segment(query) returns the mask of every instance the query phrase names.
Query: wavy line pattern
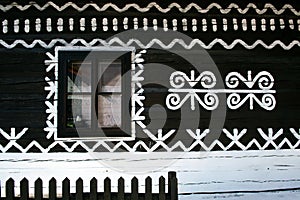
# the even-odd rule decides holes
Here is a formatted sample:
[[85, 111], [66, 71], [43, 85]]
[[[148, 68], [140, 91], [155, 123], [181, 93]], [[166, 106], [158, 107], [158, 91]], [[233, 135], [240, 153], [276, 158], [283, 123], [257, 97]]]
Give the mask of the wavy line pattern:
[[285, 4], [281, 9], [278, 9], [273, 5], [267, 2], [261, 10], [253, 3], [249, 3], [245, 8], [240, 8], [236, 3], [231, 3], [227, 8], [223, 8], [220, 4], [216, 3], [212, 3], [205, 8], [200, 7], [197, 3], [191, 3], [184, 7], [183, 7], [177, 3], [172, 3], [168, 5], [165, 9], [155, 2], [150, 2], [146, 7], [141, 7], [135, 3], [126, 4], [125, 6], [121, 8], [116, 5], [112, 3], [108, 3], [101, 7], [94, 3], [88, 3], [81, 7], [76, 4], [77, 3], [69, 2], [60, 7], [51, 1], [50, 1], [42, 6], [39, 5], [35, 2], [31, 2], [30, 4], [23, 6], [15, 2], [8, 5], [0, 5], [0, 10], [4, 12], [8, 11], [14, 7], [20, 10], [20, 11], [24, 11], [30, 8], [30, 7], [34, 7], [39, 10], [42, 11], [50, 7], [54, 7], [57, 11], [61, 12], [70, 7], [71, 7], [80, 12], [85, 10], [90, 7], [92, 7], [99, 12], [103, 12], [110, 8], [111, 8], [118, 12], [124, 12], [131, 8], [133, 8], [140, 12], [147, 12], [152, 8], [156, 8], [159, 12], [166, 13], [170, 11], [171, 9], [175, 8], [179, 11], [183, 13], [187, 13], [192, 9], [196, 9], [200, 13], [208, 13], [211, 9], [216, 8], [223, 14], [227, 14], [233, 9], [237, 10], [241, 14], [245, 14], [251, 9], [255, 9], [256, 13], [261, 15], [266, 13], [270, 9], [275, 13], [273, 14], [279, 15], [283, 13], [287, 10], [289, 10], [297, 16], [299, 16], [300, 12], [293, 8], [293, 6], [289, 4]]
[[296, 40], [291, 41], [288, 45], [279, 40], [274, 40], [271, 44], [267, 44], [261, 40], [257, 40], [252, 44], [248, 44], [240, 39], [235, 39], [232, 43], [228, 44], [224, 40], [216, 38], [211, 42], [207, 44], [198, 39], [193, 39], [190, 43], [186, 43], [183, 39], [173, 39], [170, 43], [166, 44], [157, 38], [153, 39], [146, 44], [142, 43], [139, 39], [131, 39], [127, 42], [123, 42], [122, 40], [116, 37], [108, 41], [101, 39], [94, 39], [88, 43], [85, 39], [73, 39], [70, 43], [63, 39], [54, 39], [47, 43], [39, 39], [34, 40], [33, 42], [29, 43], [21, 39], [16, 40], [10, 44], [0, 38], [0, 45], [8, 49], [12, 49], [19, 45], [20, 45], [26, 48], [33, 48], [39, 46], [48, 49], [61, 45], [64, 46], [77, 46], [75, 45], [82, 46], [91, 47], [97, 44], [104, 46], [116, 46], [118, 45], [123, 47], [136, 46], [140, 48], [146, 49], [150, 48], [155, 45], [159, 45], [162, 48], [167, 49], [171, 49], [174, 45], [178, 44], [182, 46], [182, 47], [186, 49], [190, 49], [197, 45], [198, 45], [205, 49], [212, 49], [215, 45], [220, 44], [226, 49], [232, 49], [238, 45], [242, 45], [246, 49], [253, 49], [258, 46], [262, 46], [266, 49], [272, 49], [277, 46], [279, 46], [285, 50], [289, 50], [294, 47], [300, 47], [300, 41]]

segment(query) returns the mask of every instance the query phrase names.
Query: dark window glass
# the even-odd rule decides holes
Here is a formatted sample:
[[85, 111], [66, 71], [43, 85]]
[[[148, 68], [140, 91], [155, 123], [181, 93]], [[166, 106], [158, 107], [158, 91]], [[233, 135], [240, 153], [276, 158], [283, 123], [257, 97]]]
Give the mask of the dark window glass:
[[129, 101], [130, 95], [130, 76], [122, 76], [129, 70], [131, 65], [131, 52], [91, 52], [81, 51], [77, 52], [67, 51], [61, 51], [59, 54], [59, 90], [58, 123], [58, 138], [80, 138], [84, 139], [88, 137], [130, 137]]

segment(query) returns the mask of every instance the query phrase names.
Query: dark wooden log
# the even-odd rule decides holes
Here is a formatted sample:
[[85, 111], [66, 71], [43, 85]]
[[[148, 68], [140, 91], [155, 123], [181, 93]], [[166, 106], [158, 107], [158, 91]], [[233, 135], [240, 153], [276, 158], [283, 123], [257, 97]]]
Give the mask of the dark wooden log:
[[29, 184], [27, 179], [25, 178], [23, 178], [20, 183], [20, 200], [27, 200], [29, 197]]
[[145, 181], [145, 200], [152, 200], [152, 181], [151, 177], [148, 176]]
[[125, 188], [124, 179], [125, 178], [121, 177], [118, 179], [118, 194], [117, 196], [118, 200], [123, 200], [125, 199], [125, 195], [123, 194], [125, 194], [124, 189]]
[[67, 178], [65, 178], [62, 183], [62, 199], [65, 200], [69, 200], [70, 198], [70, 180]]
[[76, 200], [83, 200], [83, 181], [80, 177], [76, 182]]
[[34, 198], [37, 200], [42, 200], [43, 198], [43, 183], [41, 179], [42, 178], [38, 178], [34, 183]]
[[108, 177], [104, 179], [104, 200], [111, 200], [111, 182], [110, 177], [109, 179]]
[[[219, 68], [223, 79], [229, 71], [240, 71], [244, 76], [248, 73], [244, 70], [253, 70], [254, 74], [263, 69], [269, 71], [274, 77], [275, 83], [274, 87], [278, 88], [276, 96], [278, 103], [275, 110], [271, 113], [261, 109], [256, 105], [255, 110], [250, 110], [246, 104], [241, 108], [241, 112], [228, 110], [226, 117], [226, 122], [225, 127], [231, 128], [244, 127], [248, 128], [248, 133], [242, 138], [245, 145], [254, 138], [258, 138], [261, 136], [257, 132], [256, 127], [260, 126], [260, 122], [263, 118], [265, 121], [263, 128], [275, 127], [278, 128], [285, 127], [285, 136], [291, 137], [288, 139], [293, 143], [296, 139], [290, 136], [288, 128], [297, 126], [299, 119], [299, 101], [291, 101], [298, 98], [299, 84], [295, 84], [299, 75], [297, 68], [299, 61], [298, 55], [300, 49], [292, 49], [289, 51], [284, 51], [279, 49], [271, 50], [266, 55], [264, 50], [258, 49], [254, 49], [250, 51], [238, 49], [233, 49], [229, 51], [221, 50], [209, 50], [209, 52]], [[46, 58], [44, 50], [36, 48], [31, 51], [17, 48], [10, 51], [3, 49], [0, 51], [1, 61], [1, 75], [0, 86], [1, 98], [0, 105], [2, 109], [0, 115], [0, 127], [4, 127], [15, 126], [15, 121], [19, 122], [18, 126], [23, 126], [30, 127], [30, 134], [26, 134], [20, 139], [27, 143], [31, 140], [37, 140], [46, 147], [50, 144], [44, 135], [38, 134], [43, 130], [46, 118], [45, 111], [45, 93], [44, 89], [45, 79], [45, 72], [43, 63]], [[149, 120], [147, 113], [151, 105], [156, 104], [166, 105], [164, 103], [167, 93], [167, 89], [163, 90], [154, 85], [153, 89], [145, 87], [145, 92], [146, 98], [144, 102], [146, 121]], [[149, 62], [162, 62], [171, 63], [171, 61], [177, 62], [180, 61], [171, 55], [155, 50], [149, 50], [145, 56]], [[163, 128], [176, 128], [175, 124], [179, 124], [181, 117], [180, 112], [166, 110], [167, 112], [167, 122]], [[201, 126], [205, 129], [210, 119], [210, 112], [201, 111]], [[157, 114], [150, 120], [153, 122], [160, 121], [164, 115]], [[149, 72], [153, 69], [150, 67], [145, 67], [144, 76], [149, 79]], [[177, 69], [191, 73], [182, 64]], [[64, 148], [51, 148], [51, 150], [64, 151]], [[282, 120], [282, 113], [287, 113], [288, 111], [289, 115], [285, 115], [285, 120]], [[164, 80], [170, 78], [162, 75], [160, 79]], [[26, 60], [28, 57], [33, 58], [32, 63]], [[220, 142], [226, 142], [226, 136]], [[22, 69], [26, 65], [26, 72]], [[241, 66], [248, 66], [245, 69]], [[227, 102], [220, 102], [221, 105]], [[284, 64], [284, 70], [281, 69]], [[30, 149], [38, 149], [34, 147]]]
[[135, 177], [133, 177], [131, 181], [131, 200], [138, 200], [138, 179]]
[[90, 184], [90, 200], [97, 200], [97, 180], [95, 177], [91, 179]]
[[55, 178], [51, 178], [49, 182], [49, 200], [55, 200], [57, 196], [57, 187], [56, 189], [57, 185], [56, 180]]
[[171, 200], [178, 200], [178, 189], [177, 184], [178, 180], [177, 182], [176, 172], [172, 171], [168, 173], [168, 192]]
[[162, 175], [159, 179], [159, 200], [164, 200], [166, 199], [165, 190], [165, 179]]
[[11, 178], [7, 180], [6, 183], [6, 199], [9, 200], [13, 200], [15, 196], [14, 187], [15, 184], [13, 179]]

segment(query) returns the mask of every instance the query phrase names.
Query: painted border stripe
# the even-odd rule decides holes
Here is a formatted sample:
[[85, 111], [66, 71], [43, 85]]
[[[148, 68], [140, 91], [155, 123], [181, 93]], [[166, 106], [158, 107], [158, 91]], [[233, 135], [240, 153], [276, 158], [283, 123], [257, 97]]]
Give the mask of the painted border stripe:
[[34, 7], [40, 11], [43, 11], [49, 7], [53, 8], [60, 12], [61, 12], [70, 7], [73, 8], [79, 12], [83, 11], [90, 7], [92, 7], [99, 12], [105, 11], [111, 8], [118, 12], [124, 12], [131, 8], [133, 8], [140, 12], [148, 12], [152, 7], [156, 8], [159, 12], [164, 13], [168, 13], [172, 8], [177, 8], [179, 12], [186, 13], [192, 9], [196, 9], [200, 13], [208, 13], [211, 9], [216, 8], [223, 14], [227, 14], [233, 10], [233, 9], [237, 10], [241, 14], [246, 14], [250, 9], [254, 9], [257, 14], [261, 15], [266, 13], [270, 8], [274, 14], [279, 15], [283, 13], [287, 10], [289, 10], [297, 16], [300, 16], [300, 11], [297, 11], [292, 5], [288, 4], [284, 4], [281, 9], [277, 9], [273, 4], [266, 3], [262, 9], [259, 9], [254, 3], [250, 3], [244, 8], [240, 8], [236, 3], [231, 3], [227, 8], [223, 8], [220, 4], [216, 3], [212, 3], [205, 8], [200, 7], [197, 3], [191, 3], [184, 7], [183, 7], [177, 3], [173, 3], [169, 4], [167, 8], [163, 8], [155, 2], [149, 3], [146, 7], [142, 7], [135, 3], [126, 4], [124, 7], [121, 8], [116, 5], [117, 4], [109, 3], [106, 4], [101, 7], [94, 3], [88, 3], [81, 7], [75, 3], [69, 2], [61, 6], [59, 6], [51, 1], [50, 1], [41, 6], [35, 2], [31, 2], [31, 3], [23, 6], [15, 2], [8, 5], [0, 5], [0, 10], [4, 12], [8, 11], [15, 7], [21, 11], [25, 11], [31, 7]]

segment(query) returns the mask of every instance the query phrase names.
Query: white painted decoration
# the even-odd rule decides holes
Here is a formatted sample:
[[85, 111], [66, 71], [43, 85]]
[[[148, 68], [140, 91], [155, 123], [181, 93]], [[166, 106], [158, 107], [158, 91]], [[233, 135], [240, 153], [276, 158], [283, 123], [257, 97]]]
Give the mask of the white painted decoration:
[[[167, 95], [165, 102], [169, 110], [178, 110], [189, 100], [191, 105], [191, 110], [195, 110], [195, 100], [206, 110], [214, 110], [218, 107], [219, 99], [217, 94], [224, 93], [228, 94], [227, 97], [227, 104], [228, 108], [234, 110], [239, 108], [247, 102], [249, 102], [250, 111], [254, 109], [254, 101], [262, 108], [269, 110], [273, 110], [276, 104], [276, 100], [274, 96], [275, 90], [271, 90], [274, 84], [274, 78], [270, 73], [265, 71], [259, 72], [256, 76], [252, 77], [251, 71], [248, 71], [247, 79], [238, 72], [229, 72], [225, 79], [225, 82], [228, 89], [214, 88], [217, 80], [212, 72], [206, 71], [202, 72], [196, 79], [194, 70], [191, 71], [191, 76], [189, 77], [184, 73], [179, 71], [173, 72], [170, 77], [170, 84], [172, 88], [169, 89], [170, 94]], [[250, 89], [238, 89], [240, 82], [246, 85]], [[193, 88], [196, 84], [200, 84], [203, 89]], [[204, 98], [200, 99], [199, 93], [204, 94]], [[256, 94], [262, 94], [261, 98], [257, 98]], [[253, 89], [254, 85], [257, 85], [259, 89]], [[247, 94], [242, 99], [240, 94]], [[186, 95], [181, 99], [182, 94]]]
[[39, 18], [37, 18], [35, 22], [36, 22], [35, 25], [36, 32], [40, 32], [41, 30], [41, 19]]

